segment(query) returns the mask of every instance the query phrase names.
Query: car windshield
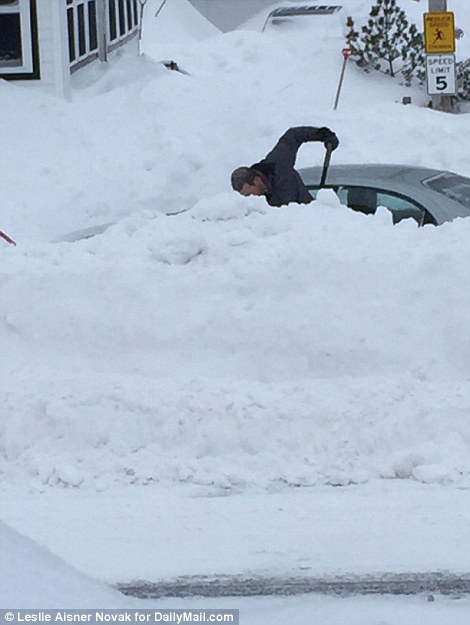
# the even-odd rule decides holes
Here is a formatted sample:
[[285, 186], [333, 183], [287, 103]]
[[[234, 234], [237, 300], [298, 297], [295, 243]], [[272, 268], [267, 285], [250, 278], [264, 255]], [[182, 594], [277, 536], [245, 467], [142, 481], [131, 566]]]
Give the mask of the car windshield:
[[448, 172], [445, 172], [423, 181], [424, 185], [438, 192], [470, 209], [470, 179], [454, 174]]

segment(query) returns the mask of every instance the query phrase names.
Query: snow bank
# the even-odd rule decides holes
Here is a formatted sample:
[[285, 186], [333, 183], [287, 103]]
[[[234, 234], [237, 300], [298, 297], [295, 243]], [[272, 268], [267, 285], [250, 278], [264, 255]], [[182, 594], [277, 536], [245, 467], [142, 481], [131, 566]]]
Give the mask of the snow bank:
[[169, 60], [193, 43], [214, 36], [221, 32], [209, 21], [191, 4], [186, 0], [169, 0], [164, 3], [160, 0], [147, 3], [145, 9], [142, 45], [142, 51], [157, 59], [164, 60]]
[[0, 608], [6, 609], [67, 608], [116, 608], [128, 606], [130, 602], [117, 592], [75, 570], [45, 548], [22, 536], [2, 523], [0, 523], [0, 552], [3, 565], [0, 569]]
[[184, 481], [228, 487], [350, 483], [378, 477], [408, 477], [431, 482], [460, 482], [469, 475], [470, 430], [468, 425], [470, 368], [466, 316], [470, 302], [468, 278], [470, 222], [463, 220], [438, 228], [417, 229], [411, 222], [392, 227], [388, 216], [370, 218], [327, 203], [266, 211], [264, 201], [223, 194], [198, 204], [193, 210], [178, 216], [150, 215], [130, 218], [87, 241], [14, 250], [4, 258], [2, 292], [3, 345], [10, 355], [10, 374], [2, 379], [1, 468], [6, 482], [99, 487], [130, 483]]
[[[2, 135], [0, 225], [20, 243], [16, 248], [1, 246], [0, 335], [4, 355], [1, 374], [0, 465], [2, 484], [38, 488], [50, 485], [106, 488], [113, 484], [186, 481], [232, 488], [269, 487], [280, 484], [350, 483], [378, 477], [395, 477], [463, 484], [469, 476], [468, 384], [469, 220], [418, 230], [411, 222], [392, 227], [387, 213], [371, 218], [348, 212], [329, 194], [307, 207], [268, 208], [261, 198], [242, 198], [228, 190], [230, 170], [263, 157], [287, 127], [300, 124], [330, 125], [342, 140], [332, 162], [400, 162], [447, 168], [470, 175], [470, 149], [460, 139], [467, 131], [467, 116], [446, 116], [421, 107], [399, 105], [404, 92], [425, 105], [426, 97], [418, 88], [407, 89], [383, 76], [369, 77], [349, 67], [339, 111], [332, 110], [344, 45], [341, 33], [313, 37], [304, 29], [283, 33], [235, 32], [219, 35], [183, 0], [165, 5], [169, 31], [189, 30], [177, 61], [187, 74], [165, 70], [157, 57], [119, 58], [104, 68], [98, 83], [81, 85], [71, 105], [0, 82], [1, 107], [9, 122]], [[299, 153], [298, 166], [322, 163], [322, 145], [308, 144]], [[71, 244], [69, 232], [87, 228], [102, 234]]]

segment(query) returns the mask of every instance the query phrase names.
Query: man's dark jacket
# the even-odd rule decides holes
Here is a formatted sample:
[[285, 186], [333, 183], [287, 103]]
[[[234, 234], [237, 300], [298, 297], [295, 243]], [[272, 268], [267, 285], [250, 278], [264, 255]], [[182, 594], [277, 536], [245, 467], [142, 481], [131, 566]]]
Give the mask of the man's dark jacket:
[[332, 142], [335, 148], [339, 144], [335, 134], [327, 128], [307, 127], [294, 127], [285, 132], [274, 147], [261, 162], [251, 165], [252, 169], [259, 171], [264, 177], [268, 188], [266, 196], [267, 202], [272, 206], [282, 206], [292, 202], [304, 204], [310, 203], [313, 199], [294, 167], [298, 150], [303, 143], [313, 141]]

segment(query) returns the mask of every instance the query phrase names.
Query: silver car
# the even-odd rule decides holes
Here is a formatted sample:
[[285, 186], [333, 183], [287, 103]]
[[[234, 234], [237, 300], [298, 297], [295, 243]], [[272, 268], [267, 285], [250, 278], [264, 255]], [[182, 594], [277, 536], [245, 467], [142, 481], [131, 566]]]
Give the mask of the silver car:
[[[378, 207], [383, 206], [391, 211], [393, 218], [393, 223], [397, 223], [406, 218], [412, 218], [421, 226], [428, 224], [438, 225], [456, 218], [470, 216], [470, 178], [465, 177], [451, 172], [403, 165], [386, 165], [356, 164], [354, 165], [331, 165], [328, 170], [324, 187], [335, 191], [342, 203], [354, 210], [369, 214], [374, 213]], [[300, 175], [314, 198], [319, 190], [322, 173], [322, 167], [299, 169]]]

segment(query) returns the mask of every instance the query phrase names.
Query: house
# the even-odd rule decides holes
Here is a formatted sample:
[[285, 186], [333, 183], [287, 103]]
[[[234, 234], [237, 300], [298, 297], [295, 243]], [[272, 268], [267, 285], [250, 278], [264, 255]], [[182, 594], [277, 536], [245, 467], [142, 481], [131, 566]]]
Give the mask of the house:
[[104, 62], [113, 50], [123, 45], [134, 48], [138, 53], [138, 39], [143, 3], [139, 0], [0, 0], [0, 78], [13, 81], [30, 81], [30, 84], [67, 99], [71, 97], [72, 75], [87, 65], [98, 60]]

